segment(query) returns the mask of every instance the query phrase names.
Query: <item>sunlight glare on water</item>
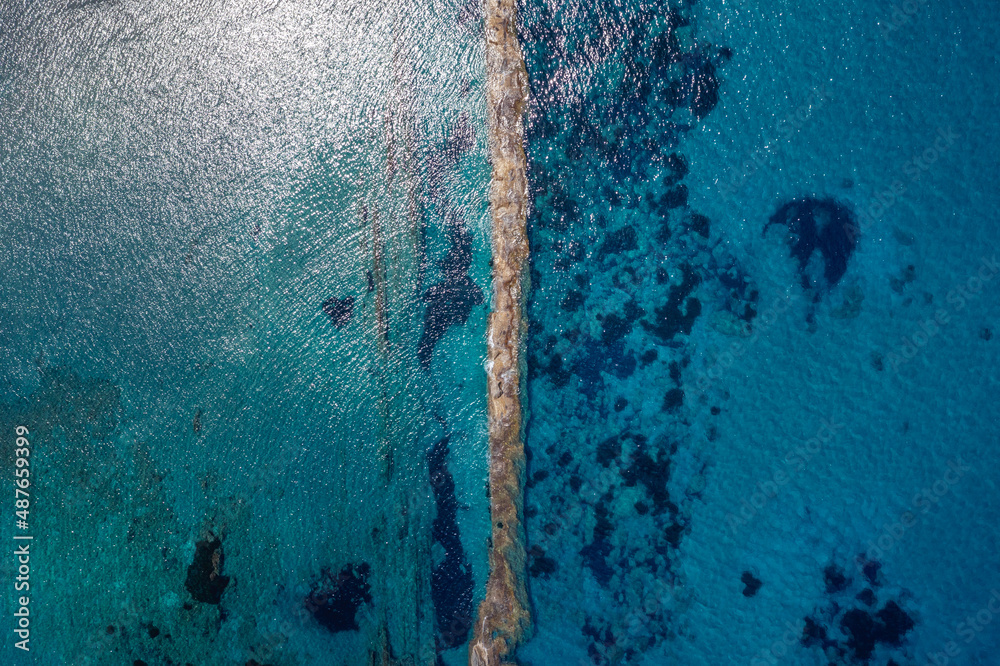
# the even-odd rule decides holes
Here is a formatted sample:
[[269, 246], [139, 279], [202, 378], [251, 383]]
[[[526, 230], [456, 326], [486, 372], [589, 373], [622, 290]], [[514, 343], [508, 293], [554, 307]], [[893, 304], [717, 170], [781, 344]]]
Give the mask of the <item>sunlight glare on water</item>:
[[[32, 664], [101, 663], [108, 650], [184, 663], [312, 663], [318, 653], [349, 663], [369, 663], [369, 653], [459, 658], [471, 618], [473, 583], [485, 581], [487, 528], [484, 340], [489, 251], [483, 55], [480, 12], [467, 6], [402, 2], [96, 2], [5, 3], [0, 33], [3, 259], [0, 294], [4, 316], [0, 423], [26, 422], [35, 432], [39, 499], [34, 524], [50, 566], [38, 571], [40, 609], [36, 632], [46, 640]], [[220, 603], [188, 603], [193, 563], [218, 537], [229, 585]], [[331, 619], [331, 590], [350, 571], [358, 578], [354, 619]], [[171, 641], [128, 642], [128, 626], [155, 624]], [[65, 615], [89, 618], [79, 632], [56, 632]], [[461, 294], [450, 288], [457, 271], [465, 276]]]

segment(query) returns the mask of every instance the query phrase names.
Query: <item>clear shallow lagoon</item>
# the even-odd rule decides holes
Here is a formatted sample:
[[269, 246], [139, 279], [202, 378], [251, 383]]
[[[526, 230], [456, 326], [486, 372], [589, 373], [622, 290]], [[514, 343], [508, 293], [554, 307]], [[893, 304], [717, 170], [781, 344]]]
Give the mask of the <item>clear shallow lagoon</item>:
[[[27, 425], [32, 443], [32, 652], [24, 655], [5, 634], [4, 664], [272, 664], [464, 663], [469, 623], [489, 571], [485, 336], [490, 286], [489, 176], [482, 16], [477, 4], [283, 2], [7, 4], [0, 11], [0, 459], [13, 468], [15, 424]], [[526, 145], [531, 185], [526, 526], [534, 637], [517, 651], [524, 665], [643, 664], [994, 664], [1000, 648], [997, 479], [998, 241], [998, 23], [990, 3], [651, 4], [527, 2], [521, 4], [521, 37], [532, 95]], [[5, 559], [0, 574], [13, 581], [16, 563]], [[12, 544], [13, 516], [0, 535]]]

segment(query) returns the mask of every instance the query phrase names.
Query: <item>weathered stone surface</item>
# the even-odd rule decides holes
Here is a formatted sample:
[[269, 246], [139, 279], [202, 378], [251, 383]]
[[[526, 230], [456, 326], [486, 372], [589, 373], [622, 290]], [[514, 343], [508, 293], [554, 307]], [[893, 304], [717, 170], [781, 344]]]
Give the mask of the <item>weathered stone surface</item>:
[[469, 666], [492, 666], [503, 663], [530, 628], [530, 616], [525, 583], [526, 553], [522, 511], [525, 459], [520, 398], [524, 363], [523, 345], [525, 333], [524, 304], [528, 250], [526, 227], [528, 198], [523, 117], [527, 95], [527, 77], [516, 30], [516, 5], [514, 0], [486, 0], [487, 88], [493, 176], [491, 194], [493, 238], [493, 306], [488, 333], [488, 394], [492, 536], [490, 571], [485, 599], [480, 605], [469, 650]]

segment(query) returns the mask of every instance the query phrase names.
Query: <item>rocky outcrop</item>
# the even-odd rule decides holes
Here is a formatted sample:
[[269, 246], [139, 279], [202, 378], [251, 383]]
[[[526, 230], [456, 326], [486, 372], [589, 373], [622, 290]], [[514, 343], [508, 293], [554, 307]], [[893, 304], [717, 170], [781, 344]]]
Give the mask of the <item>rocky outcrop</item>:
[[514, 0], [485, 0], [488, 109], [492, 166], [493, 307], [488, 328], [488, 395], [492, 545], [486, 595], [479, 607], [469, 652], [469, 666], [491, 666], [502, 663], [531, 627], [525, 580], [525, 535], [522, 520], [523, 489], [525, 462], [521, 400], [524, 359], [523, 346], [525, 329], [524, 306], [526, 285], [524, 279], [528, 255], [526, 221], [528, 200], [523, 118], [527, 95], [527, 77], [516, 30], [516, 5]]
[[216, 605], [220, 604], [222, 595], [229, 583], [230, 578], [221, 574], [224, 561], [221, 540], [213, 536], [208, 539], [197, 541], [193, 563], [188, 567], [185, 586], [193, 598], [200, 602]]
[[310, 592], [305, 601], [305, 606], [319, 623], [332, 633], [359, 629], [356, 619], [357, 612], [361, 605], [372, 601], [370, 586], [367, 581], [371, 567], [365, 562], [356, 567], [348, 563], [337, 575], [327, 568], [322, 571], [320, 579], [314, 583]]

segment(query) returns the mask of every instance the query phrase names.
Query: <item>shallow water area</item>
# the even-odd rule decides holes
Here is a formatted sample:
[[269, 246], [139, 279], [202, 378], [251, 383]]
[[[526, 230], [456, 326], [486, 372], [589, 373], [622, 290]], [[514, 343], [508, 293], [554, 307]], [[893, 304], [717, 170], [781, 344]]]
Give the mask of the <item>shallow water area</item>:
[[[887, 666], [992, 664], [1000, 651], [997, 472], [998, 263], [999, 23], [989, 2], [767, 2], [519, 2], [459, 2], [51, 0], [0, 7], [0, 464], [30, 471], [30, 502], [0, 528], [0, 539], [31, 535], [31, 652], [3, 642], [3, 664], [478, 664], [515, 647], [520, 666], [617, 664]], [[521, 91], [528, 204], [522, 202]], [[18, 561], [4, 558], [0, 578], [16, 580]], [[26, 428], [30, 457], [14, 435]]]
[[[104, 663], [109, 653], [122, 662], [231, 664], [388, 663], [391, 658], [462, 663], [472, 612], [487, 574], [488, 515], [484, 355], [489, 266], [483, 46], [480, 14], [458, 5], [335, 3], [94, 3], [7, 5], [3, 41], [3, 239], [0, 423], [7, 434], [19, 423], [31, 430], [34, 491], [30, 525], [36, 556], [31, 600], [37, 610], [28, 664]], [[13, 436], [4, 438], [4, 459], [13, 464]], [[5, 641], [4, 660], [25, 657]]]

